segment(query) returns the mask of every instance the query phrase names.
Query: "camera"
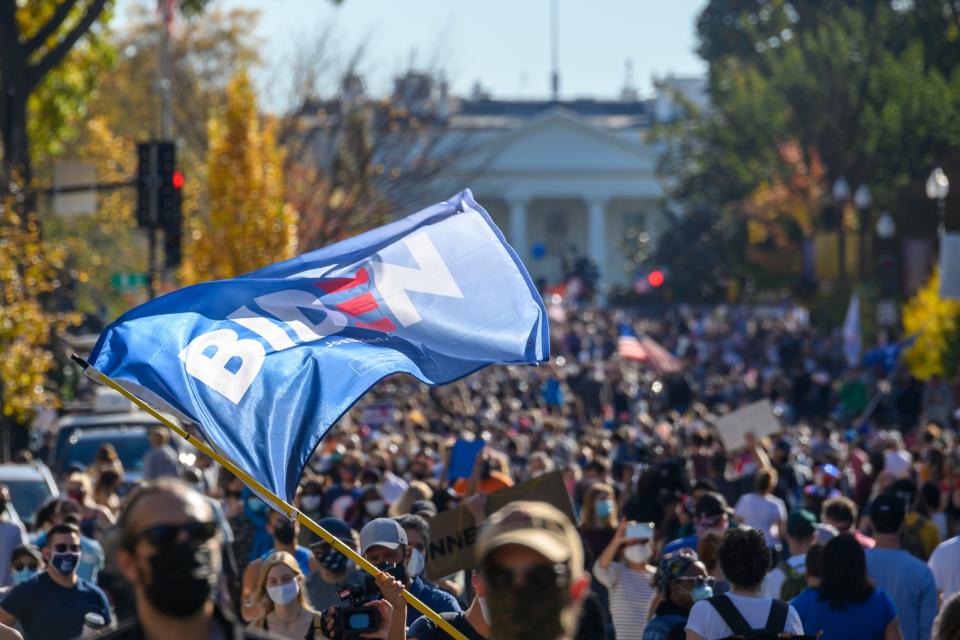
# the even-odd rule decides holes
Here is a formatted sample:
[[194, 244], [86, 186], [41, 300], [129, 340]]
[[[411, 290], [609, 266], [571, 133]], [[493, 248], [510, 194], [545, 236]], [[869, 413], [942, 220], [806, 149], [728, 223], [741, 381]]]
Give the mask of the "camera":
[[379, 611], [371, 607], [363, 606], [369, 602], [379, 599], [379, 592], [374, 588], [372, 592], [368, 589], [370, 585], [365, 581], [365, 586], [347, 585], [337, 593], [343, 604], [335, 608], [332, 614], [323, 613], [322, 628], [326, 630], [328, 626], [326, 620], [329, 615], [333, 615], [333, 621], [331, 637], [338, 640], [357, 638], [362, 634], [373, 632], [380, 627], [381, 621]]

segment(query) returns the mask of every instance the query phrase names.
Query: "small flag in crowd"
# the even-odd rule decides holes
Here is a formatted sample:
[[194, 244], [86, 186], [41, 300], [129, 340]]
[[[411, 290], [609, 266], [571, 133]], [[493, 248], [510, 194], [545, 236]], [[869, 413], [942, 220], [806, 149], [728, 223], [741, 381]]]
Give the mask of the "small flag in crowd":
[[843, 326], [843, 350], [846, 360], [848, 366], [852, 368], [859, 364], [862, 345], [862, 338], [860, 320], [860, 302], [858, 293], [854, 293], [850, 301]]
[[660, 375], [679, 373], [684, 368], [681, 361], [658, 343], [647, 336], [640, 338], [629, 324], [621, 322], [617, 348], [619, 357], [627, 359], [645, 362], [650, 369]]
[[272, 492], [291, 503], [303, 468], [327, 430], [377, 381], [390, 374], [405, 372], [428, 384], [447, 384], [492, 363], [536, 363], [549, 359], [548, 321], [543, 302], [522, 263], [490, 218], [468, 191], [403, 219], [317, 251], [228, 280], [205, 283], [178, 290], [127, 312], [102, 334], [91, 356], [91, 365], [149, 401], [159, 403], [196, 423], [210, 443]]
[[911, 347], [916, 340], [918, 334], [914, 334], [903, 340], [869, 350], [864, 356], [863, 361], [863, 366], [872, 368], [878, 366], [882, 366], [884, 373], [889, 374], [895, 369], [903, 352]]

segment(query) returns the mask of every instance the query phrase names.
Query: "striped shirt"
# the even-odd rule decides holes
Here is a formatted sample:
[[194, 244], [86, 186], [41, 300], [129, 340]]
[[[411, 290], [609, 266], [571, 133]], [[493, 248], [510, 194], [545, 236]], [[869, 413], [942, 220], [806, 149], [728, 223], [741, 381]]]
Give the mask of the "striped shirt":
[[641, 640], [647, 622], [650, 605], [657, 592], [651, 584], [654, 573], [643, 570], [637, 570], [627, 567], [624, 563], [612, 562], [605, 570], [598, 561], [594, 566], [593, 573], [599, 582], [608, 588], [610, 613], [613, 620], [617, 640]]

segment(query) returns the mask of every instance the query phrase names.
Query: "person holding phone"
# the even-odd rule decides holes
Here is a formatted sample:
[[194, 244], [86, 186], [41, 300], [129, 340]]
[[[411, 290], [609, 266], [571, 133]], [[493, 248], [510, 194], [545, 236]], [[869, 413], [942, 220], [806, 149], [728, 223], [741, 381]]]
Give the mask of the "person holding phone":
[[601, 554], [593, 568], [593, 574], [609, 591], [609, 605], [617, 640], [641, 640], [648, 620], [648, 611], [656, 593], [653, 581], [656, 571], [648, 562], [652, 554], [651, 545], [654, 535], [654, 525], [623, 521], [619, 525], [610, 543]]

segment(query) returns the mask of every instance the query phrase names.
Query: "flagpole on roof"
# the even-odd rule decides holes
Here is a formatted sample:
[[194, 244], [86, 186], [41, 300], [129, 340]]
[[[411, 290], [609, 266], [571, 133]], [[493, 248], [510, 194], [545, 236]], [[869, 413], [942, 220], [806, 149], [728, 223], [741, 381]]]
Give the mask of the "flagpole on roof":
[[[295, 519], [354, 562], [359, 567], [376, 578], [381, 571], [361, 555], [300, 511], [269, 490], [250, 475], [204, 441], [193, 436], [182, 427], [169, 419], [159, 411], [108, 376], [98, 370], [76, 354], [72, 354], [71, 358], [80, 366], [87, 377], [116, 391], [152, 416], [183, 439], [217, 462], [240, 479], [245, 484], [271, 503], [273, 507], [291, 519]], [[401, 595], [406, 602], [428, 618], [456, 640], [468, 640], [465, 636], [423, 602], [404, 588]]]

